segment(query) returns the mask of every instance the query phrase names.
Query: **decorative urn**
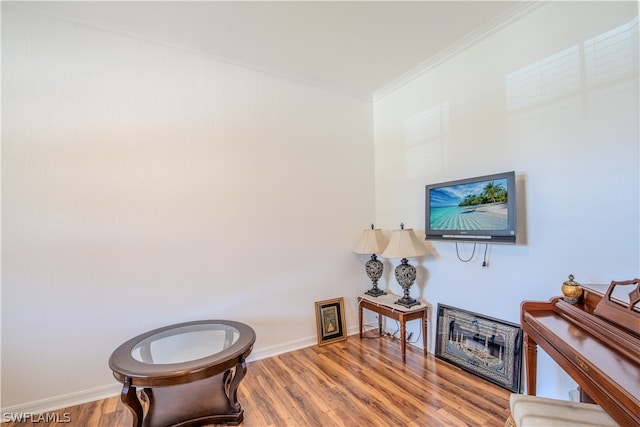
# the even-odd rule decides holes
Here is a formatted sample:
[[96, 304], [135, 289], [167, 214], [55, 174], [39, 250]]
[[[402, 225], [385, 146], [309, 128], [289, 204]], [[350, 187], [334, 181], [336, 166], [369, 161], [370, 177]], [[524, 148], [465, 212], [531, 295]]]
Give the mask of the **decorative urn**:
[[563, 294], [563, 300], [573, 305], [577, 304], [583, 292], [582, 288], [579, 283], [574, 281], [574, 276], [570, 274], [569, 277], [568, 275], [569, 280], [564, 282], [561, 289]]

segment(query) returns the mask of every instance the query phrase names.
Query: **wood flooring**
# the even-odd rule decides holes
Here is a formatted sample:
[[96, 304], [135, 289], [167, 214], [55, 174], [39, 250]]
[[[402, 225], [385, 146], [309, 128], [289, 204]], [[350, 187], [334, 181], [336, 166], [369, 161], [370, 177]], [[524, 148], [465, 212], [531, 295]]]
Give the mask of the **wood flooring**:
[[[395, 427], [482, 426], [503, 427], [508, 414], [509, 391], [472, 375], [436, 358], [432, 355], [425, 357], [419, 348], [408, 346], [406, 363], [401, 363], [400, 342], [389, 337], [359, 339], [357, 335], [346, 340], [320, 347], [313, 346], [273, 357], [248, 363], [247, 375], [239, 386], [238, 397], [244, 411], [243, 427], [326, 427], [333, 426], [364, 427]], [[36, 426], [41, 427], [127, 427], [131, 426], [131, 415], [117, 396], [111, 398], [56, 411], [59, 420], [70, 419], [71, 422], [3, 423], [2, 427]]]

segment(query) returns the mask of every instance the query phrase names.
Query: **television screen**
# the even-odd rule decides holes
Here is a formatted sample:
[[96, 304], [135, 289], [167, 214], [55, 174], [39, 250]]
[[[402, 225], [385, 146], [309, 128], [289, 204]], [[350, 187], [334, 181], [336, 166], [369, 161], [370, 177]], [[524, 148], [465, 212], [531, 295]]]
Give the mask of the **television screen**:
[[515, 172], [507, 172], [498, 174], [428, 185], [426, 187], [426, 239], [454, 240], [515, 243], [516, 233]]

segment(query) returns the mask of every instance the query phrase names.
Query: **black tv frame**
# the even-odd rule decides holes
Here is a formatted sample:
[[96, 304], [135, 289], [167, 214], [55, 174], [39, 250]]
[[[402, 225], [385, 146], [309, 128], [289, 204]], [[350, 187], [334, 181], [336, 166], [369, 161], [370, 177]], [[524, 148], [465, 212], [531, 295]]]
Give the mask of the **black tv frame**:
[[[495, 174], [475, 177], [425, 185], [425, 239], [430, 240], [457, 241], [467, 242], [500, 243], [515, 244], [517, 235], [516, 220], [517, 216], [516, 203], [516, 185], [515, 172], [512, 171]], [[507, 183], [507, 225], [506, 229], [492, 230], [435, 229], [431, 229], [431, 191], [445, 188], [497, 180], [505, 179]]]

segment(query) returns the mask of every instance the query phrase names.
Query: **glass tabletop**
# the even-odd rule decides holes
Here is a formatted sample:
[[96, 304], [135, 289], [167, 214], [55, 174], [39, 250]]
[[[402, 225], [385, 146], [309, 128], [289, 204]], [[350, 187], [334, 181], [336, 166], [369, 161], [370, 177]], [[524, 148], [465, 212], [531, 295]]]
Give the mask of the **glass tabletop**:
[[234, 327], [229, 325], [216, 323], [205, 323], [203, 324], [191, 324], [159, 332], [143, 339], [133, 346], [130, 354], [133, 359], [146, 364], [161, 365], [187, 362], [211, 356], [221, 352], [237, 342], [241, 333]]

